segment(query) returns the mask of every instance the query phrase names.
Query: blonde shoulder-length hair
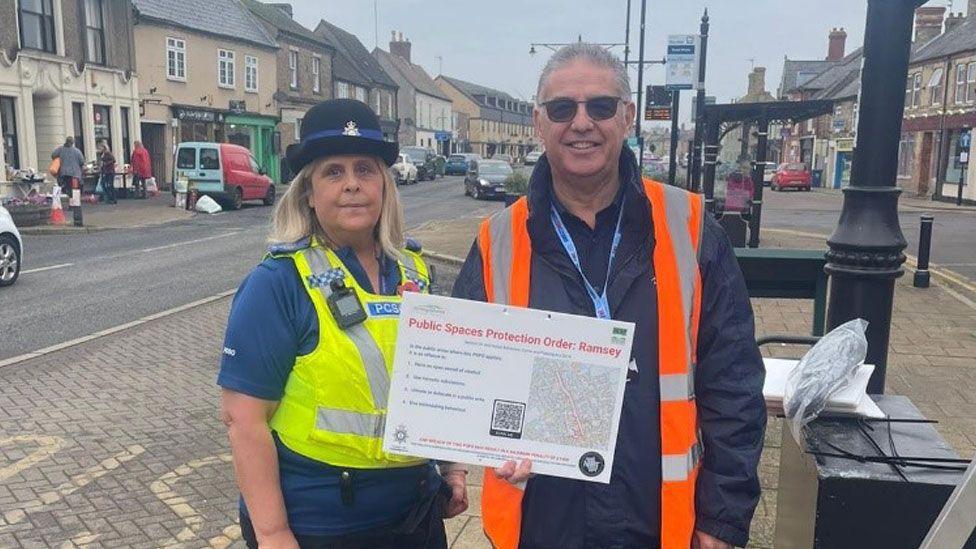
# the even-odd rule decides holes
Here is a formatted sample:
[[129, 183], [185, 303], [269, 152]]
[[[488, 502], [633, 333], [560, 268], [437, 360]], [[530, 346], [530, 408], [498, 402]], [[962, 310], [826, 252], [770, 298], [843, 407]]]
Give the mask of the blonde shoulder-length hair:
[[[272, 224], [268, 240], [273, 244], [294, 242], [307, 237], [314, 237], [319, 243], [332, 249], [338, 247], [320, 224], [313, 209], [309, 205], [309, 196], [312, 190], [312, 174], [326, 158], [319, 158], [305, 166], [292, 180], [287, 190], [280, 198], [272, 218]], [[373, 158], [379, 165], [383, 180], [383, 199], [379, 219], [374, 229], [374, 237], [386, 255], [397, 260], [403, 260], [402, 249], [404, 245], [403, 213], [395, 180], [383, 161], [378, 158]]]

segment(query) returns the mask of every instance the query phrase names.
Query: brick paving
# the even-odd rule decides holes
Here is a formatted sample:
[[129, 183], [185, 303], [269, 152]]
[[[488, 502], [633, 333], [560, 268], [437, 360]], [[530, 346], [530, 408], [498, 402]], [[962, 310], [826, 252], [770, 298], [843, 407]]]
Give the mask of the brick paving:
[[[222, 299], [109, 336], [0, 370], [0, 538], [0, 547], [157, 547], [162, 546], [207, 547], [240, 546], [236, 517], [237, 493], [224, 429], [218, 418], [218, 390], [215, 383], [220, 346], [230, 299]], [[937, 285], [927, 290], [912, 289], [909, 276], [898, 281], [892, 330], [888, 391], [909, 396], [924, 414], [941, 422], [936, 427], [961, 455], [971, 458], [976, 448], [976, 307]], [[771, 547], [775, 524], [779, 434], [778, 421], [771, 419], [760, 471], [764, 492], [753, 525], [751, 547]], [[789, 300], [754, 300], [758, 333], [808, 333], [812, 315], [809, 303]], [[471, 474], [471, 510], [447, 523], [452, 548], [488, 548], [481, 529], [479, 475]], [[455, 237], [436, 250], [464, 256], [475, 228], [469, 219], [462, 226], [438, 225], [429, 229]], [[763, 245], [785, 247], [822, 247], [822, 241], [770, 234]], [[778, 356], [796, 356], [800, 349], [767, 349]], [[440, 269], [445, 286], [452, 278], [447, 267]]]

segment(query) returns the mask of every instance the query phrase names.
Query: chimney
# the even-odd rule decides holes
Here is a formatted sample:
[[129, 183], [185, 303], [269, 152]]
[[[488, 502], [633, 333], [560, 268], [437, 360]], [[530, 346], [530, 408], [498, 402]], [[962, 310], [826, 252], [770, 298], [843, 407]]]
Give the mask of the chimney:
[[943, 21], [945, 16], [946, 8], [942, 6], [920, 7], [915, 12], [915, 45], [921, 45], [927, 43], [942, 33]]
[[293, 6], [289, 3], [270, 3], [269, 5], [274, 7], [285, 13], [288, 17], [293, 19]]
[[748, 79], [749, 83], [747, 96], [756, 97], [762, 96], [765, 92], [765, 79], [766, 67], [755, 67], [749, 75]]
[[842, 59], [845, 55], [847, 32], [842, 28], [836, 28], [831, 30], [829, 37], [829, 42], [827, 60], [830, 61], [836, 61]]
[[962, 23], [965, 19], [965, 18], [962, 12], [955, 14], [949, 13], [945, 21], [945, 32], [947, 33]]
[[404, 59], [408, 62], [411, 62], [411, 45], [409, 41], [404, 39], [402, 32], [397, 36], [395, 32], [389, 45], [389, 49], [391, 54], [398, 56]]

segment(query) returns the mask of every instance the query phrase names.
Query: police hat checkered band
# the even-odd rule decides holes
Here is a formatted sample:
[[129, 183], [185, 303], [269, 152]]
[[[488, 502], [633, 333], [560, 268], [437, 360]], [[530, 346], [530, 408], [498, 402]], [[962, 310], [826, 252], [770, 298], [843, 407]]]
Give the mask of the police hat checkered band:
[[302, 142], [308, 142], [317, 139], [329, 137], [339, 137], [343, 136], [348, 137], [359, 137], [376, 141], [384, 141], [382, 132], [377, 130], [358, 128], [356, 134], [352, 134], [346, 129], [326, 130], [318, 131], [303, 137]]
[[428, 283], [426, 280], [420, 279], [411, 279], [412, 282], [417, 285], [418, 288], [422, 291], [427, 289]]
[[309, 286], [313, 288], [330, 286], [333, 282], [345, 279], [345, 273], [342, 269], [334, 268], [322, 273], [315, 273], [308, 276]]

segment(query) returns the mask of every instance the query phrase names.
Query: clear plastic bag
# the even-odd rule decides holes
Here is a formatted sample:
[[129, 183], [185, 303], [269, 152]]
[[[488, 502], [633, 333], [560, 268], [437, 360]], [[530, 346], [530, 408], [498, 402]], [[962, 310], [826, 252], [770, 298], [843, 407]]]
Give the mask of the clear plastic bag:
[[869, 322], [862, 319], [855, 319], [839, 326], [824, 336], [806, 353], [797, 366], [788, 376], [784, 398], [784, 412], [795, 440], [800, 447], [805, 447], [802, 432], [803, 427], [815, 419], [824, 409], [830, 396], [850, 383], [859, 365], [865, 360], [867, 349], [866, 330]]

